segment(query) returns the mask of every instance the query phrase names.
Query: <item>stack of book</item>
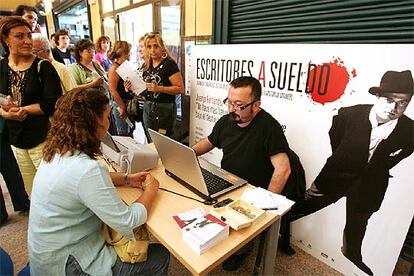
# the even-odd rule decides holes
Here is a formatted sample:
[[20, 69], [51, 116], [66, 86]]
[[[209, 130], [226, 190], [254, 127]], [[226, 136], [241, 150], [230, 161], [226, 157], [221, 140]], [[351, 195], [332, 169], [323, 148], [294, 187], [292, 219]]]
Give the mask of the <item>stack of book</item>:
[[180, 227], [182, 233], [183, 241], [187, 243], [191, 249], [193, 249], [196, 253], [200, 255], [215, 245], [229, 236], [229, 226], [225, 223], [219, 219], [210, 214], [202, 214], [199, 208], [188, 212], [176, 215], [173, 217], [176, 221]]

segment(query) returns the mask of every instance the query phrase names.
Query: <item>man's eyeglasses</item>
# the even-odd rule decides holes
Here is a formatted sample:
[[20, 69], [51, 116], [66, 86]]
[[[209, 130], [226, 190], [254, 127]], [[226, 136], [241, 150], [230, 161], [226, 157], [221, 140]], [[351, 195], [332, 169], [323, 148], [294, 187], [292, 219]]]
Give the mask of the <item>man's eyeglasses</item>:
[[233, 107], [236, 111], [241, 111], [245, 109], [255, 103], [257, 100], [252, 101], [252, 102], [245, 105], [239, 105], [230, 101], [227, 97], [226, 99], [223, 100], [223, 103], [229, 107]]

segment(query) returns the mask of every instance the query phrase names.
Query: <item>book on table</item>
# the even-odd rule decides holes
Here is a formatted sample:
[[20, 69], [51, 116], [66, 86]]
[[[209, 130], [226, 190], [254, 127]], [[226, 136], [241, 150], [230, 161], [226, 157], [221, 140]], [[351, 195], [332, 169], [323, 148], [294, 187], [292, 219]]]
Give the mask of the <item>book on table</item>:
[[201, 208], [196, 208], [173, 216], [173, 218], [177, 223], [181, 230], [183, 241], [187, 243], [188, 246], [200, 255], [213, 246], [224, 239], [229, 236], [229, 226], [221, 220], [206, 212]]
[[200, 255], [215, 245], [229, 236], [229, 227], [226, 223], [221, 220], [210, 214], [207, 214], [203, 216], [196, 219], [196, 220], [189, 224], [181, 230], [183, 239], [194, 251]]

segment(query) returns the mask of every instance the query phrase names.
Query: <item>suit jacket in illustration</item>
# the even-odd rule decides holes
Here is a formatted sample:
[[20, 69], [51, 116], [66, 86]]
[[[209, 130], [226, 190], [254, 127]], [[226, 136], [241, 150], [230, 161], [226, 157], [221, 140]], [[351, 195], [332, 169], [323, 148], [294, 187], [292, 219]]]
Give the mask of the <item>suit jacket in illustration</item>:
[[339, 109], [338, 115], [334, 116], [331, 128], [329, 132], [332, 150], [332, 154], [329, 158], [314, 182], [315, 184], [322, 193], [335, 199], [338, 199], [343, 196], [351, 197], [353, 208], [359, 211], [374, 212], [378, 210], [384, 197], [390, 176], [389, 170], [413, 152], [413, 143], [414, 123], [411, 119], [404, 115], [398, 119], [398, 122], [395, 128], [388, 138], [384, 140], [379, 144], [369, 162], [368, 161], [369, 148], [371, 132], [372, 128], [369, 119], [369, 115], [372, 105], [358, 105]]

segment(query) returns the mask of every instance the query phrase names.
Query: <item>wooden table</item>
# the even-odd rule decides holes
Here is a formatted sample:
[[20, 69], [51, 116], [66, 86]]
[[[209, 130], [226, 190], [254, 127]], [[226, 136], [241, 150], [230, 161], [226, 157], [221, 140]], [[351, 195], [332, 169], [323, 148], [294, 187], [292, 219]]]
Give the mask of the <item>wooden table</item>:
[[[236, 231], [230, 229], [230, 234], [228, 238], [211, 248], [201, 255], [196, 253], [183, 241], [179, 227], [172, 217], [177, 214], [201, 207], [208, 212], [212, 207], [159, 189], [158, 195], [152, 207], [146, 224], [149, 231], [194, 275], [204, 275], [215, 268], [244, 245], [260, 234], [263, 230], [268, 229], [266, 236], [263, 269], [263, 275], [272, 275], [276, 255], [279, 229], [281, 217], [271, 212], [267, 212], [249, 227]], [[158, 166], [151, 171], [151, 174], [155, 176], [160, 182], [160, 187], [182, 194], [196, 198], [201, 200], [201, 198], [165, 174], [161, 161], [159, 161]], [[128, 205], [134, 202], [141, 195], [141, 190], [134, 188], [119, 186], [117, 189], [120, 196]], [[244, 190], [251, 185], [244, 185], [244, 186], [220, 197], [219, 200], [229, 197], [236, 199], [240, 197]]]

